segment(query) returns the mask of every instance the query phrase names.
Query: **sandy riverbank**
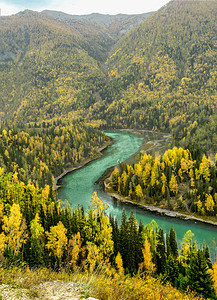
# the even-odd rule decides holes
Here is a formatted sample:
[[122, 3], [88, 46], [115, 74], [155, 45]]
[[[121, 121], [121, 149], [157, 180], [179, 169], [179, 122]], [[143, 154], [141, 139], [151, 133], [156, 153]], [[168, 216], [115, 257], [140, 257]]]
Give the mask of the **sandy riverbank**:
[[126, 160], [124, 162], [128, 164], [133, 164], [135, 161], [137, 155], [141, 152], [146, 152], [152, 155], [156, 153], [162, 155], [170, 146], [171, 141], [172, 143], [172, 138], [171, 134], [148, 130], [130, 129], [121, 129], [118, 131], [128, 132], [132, 133], [141, 137], [143, 137], [143, 142], [139, 150]]

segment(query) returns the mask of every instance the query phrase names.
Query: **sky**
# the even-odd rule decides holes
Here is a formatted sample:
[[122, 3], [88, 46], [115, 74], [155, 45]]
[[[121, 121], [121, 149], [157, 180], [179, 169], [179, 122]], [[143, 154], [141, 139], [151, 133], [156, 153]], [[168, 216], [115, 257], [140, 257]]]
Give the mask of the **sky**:
[[78, 15], [89, 14], [95, 12], [106, 14], [116, 14], [120, 13], [129, 14], [136, 14], [148, 12], [157, 10], [164, 5], [170, 1], [168, 0], [0, 0], [0, 7], [2, 16], [11, 15], [23, 10], [28, 9], [39, 11], [46, 9], [61, 11], [70, 14], [74, 14]]

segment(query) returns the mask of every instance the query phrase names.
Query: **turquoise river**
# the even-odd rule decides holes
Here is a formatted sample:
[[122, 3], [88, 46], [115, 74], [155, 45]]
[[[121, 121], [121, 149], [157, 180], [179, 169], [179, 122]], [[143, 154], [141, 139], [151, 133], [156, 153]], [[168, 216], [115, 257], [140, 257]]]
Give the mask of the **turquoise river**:
[[143, 138], [128, 132], [105, 131], [106, 135], [114, 139], [114, 144], [109, 149], [105, 151], [102, 157], [75, 171], [70, 173], [61, 179], [62, 186], [58, 191], [58, 197], [61, 199], [67, 199], [73, 207], [80, 205], [83, 205], [86, 210], [90, 206], [91, 196], [94, 191], [96, 191], [103, 201], [107, 203], [109, 207], [108, 208], [107, 213], [116, 216], [119, 221], [124, 207], [128, 216], [132, 210], [138, 221], [142, 220], [143, 224], [147, 224], [154, 220], [157, 222], [158, 226], [162, 227], [166, 233], [172, 225], [176, 232], [178, 240], [180, 243], [186, 231], [190, 230], [195, 234], [194, 238], [197, 240], [198, 244], [202, 244], [204, 241], [209, 245], [211, 252], [212, 260], [215, 260], [217, 245], [217, 226], [208, 225], [203, 223], [183, 220], [159, 215], [154, 213], [148, 212], [134, 206], [118, 203], [111, 198], [108, 194], [100, 191], [99, 186], [94, 184], [97, 180], [104, 172], [108, 168], [115, 165], [119, 162], [125, 160], [138, 151], [143, 141]]

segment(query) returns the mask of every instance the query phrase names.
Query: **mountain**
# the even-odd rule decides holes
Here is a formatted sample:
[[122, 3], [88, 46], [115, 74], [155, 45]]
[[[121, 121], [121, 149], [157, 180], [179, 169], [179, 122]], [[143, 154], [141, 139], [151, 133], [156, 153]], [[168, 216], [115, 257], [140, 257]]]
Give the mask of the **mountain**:
[[[55, 119], [83, 120], [99, 128], [135, 128], [157, 130], [171, 132], [177, 144], [183, 147], [197, 145], [204, 150], [217, 150], [217, 144], [217, 66], [217, 26], [216, 22], [217, 8], [217, 1], [191, 1], [173, 0], [156, 12], [151, 14], [140, 24], [136, 25], [145, 15], [132, 16], [122, 15], [113, 16], [94, 14], [83, 16], [74, 16], [52, 11], [45, 11], [41, 13], [25, 11], [14, 16], [0, 19], [0, 116], [15, 121], [18, 125], [24, 121], [30, 123], [47, 121]], [[128, 31], [132, 25], [134, 28], [124, 35], [123, 31]]]
[[60, 117], [67, 118], [72, 117], [73, 113], [79, 109], [82, 115], [84, 107], [89, 107], [94, 98], [93, 93], [97, 91], [105, 81], [105, 76], [99, 67], [98, 63], [89, 53], [89, 43], [79, 35], [73, 28], [42, 14], [30, 11], [25, 11], [14, 16], [0, 19], [0, 111], [2, 117], [12, 119], [19, 123], [25, 119], [25, 122], [33, 122], [40, 120], [47, 120]]
[[147, 13], [130, 15], [124, 14], [111, 15], [107, 14], [108, 15], [98, 13], [94, 13], [87, 15], [71, 15], [56, 11], [46, 10], [41, 13], [51, 16], [56, 19], [60, 21], [65, 23], [74, 25], [81, 24], [89, 24], [89, 26], [97, 28], [96, 26], [98, 25], [98, 29], [102, 28], [107, 31], [107, 32], [115, 41], [127, 33], [137, 25], [143, 21], [150, 16], [154, 12], [149, 12]]
[[89, 48], [88, 53], [96, 59], [103, 62], [107, 59], [108, 53], [115, 44], [122, 36], [128, 32], [137, 25], [146, 19], [153, 12], [136, 15], [126, 15], [122, 14], [114, 15], [105, 15], [97, 13], [93, 13], [88, 15], [70, 15], [62, 12], [49, 10], [45, 10], [41, 13], [48, 16], [56, 20], [73, 28], [73, 30], [79, 34], [83, 39], [87, 41]]
[[93, 57], [97, 60], [101, 62], [107, 60], [107, 54], [116, 41], [109, 33], [107, 29], [99, 25], [98, 24], [87, 19], [77, 18], [74, 17], [61, 12], [49, 11], [44, 11], [41, 15], [47, 16], [51, 19], [59, 22], [70, 28], [82, 39], [84, 44], [86, 44], [86, 50], [88, 51], [89, 55]]
[[198, 143], [207, 149], [211, 146], [217, 149], [217, 104], [216, 100], [217, 94], [217, 26], [216, 20], [217, 10], [217, 1], [191, 1], [173, 0], [152, 15], [118, 41], [107, 61], [108, 76], [110, 79], [107, 85], [101, 92], [102, 99], [106, 99], [108, 105], [105, 115], [103, 111], [98, 118], [106, 118], [108, 127], [135, 127], [172, 132], [175, 139], [184, 145], [191, 143]]
[[[108, 52], [115, 43], [121, 30], [126, 30], [127, 23], [131, 27], [145, 18], [147, 14], [137, 16], [106, 16], [95, 14], [88, 16], [72, 16], [59, 12], [46, 11], [41, 13], [26, 10], [13, 16], [0, 18], [0, 116], [4, 119], [13, 120], [18, 124], [25, 122], [30, 123], [46, 121], [61, 118], [79, 120], [86, 115], [85, 111], [100, 99], [99, 90], [105, 85], [106, 77], [103, 63], [107, 58]], [[114, 33], [108, 28], [114, 28]], [[100, 20], [104, 20], [102, 26]]]

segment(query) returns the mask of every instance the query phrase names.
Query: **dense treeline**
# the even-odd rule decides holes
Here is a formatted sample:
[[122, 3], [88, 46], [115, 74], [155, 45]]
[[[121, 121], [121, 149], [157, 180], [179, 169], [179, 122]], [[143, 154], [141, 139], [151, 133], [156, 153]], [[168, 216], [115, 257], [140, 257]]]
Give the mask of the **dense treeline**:
[[111, 217], [112, 231], [114, 243], [114, 255], [116, 255], [116, 261], [120, 254], [122, 256], [124, 270], [132, 275], [137, 273], [137, 272], [149, 275], [161, 276], [161, 280], [165, 282], [169, 282], [174, 286], [182, 290], [186, 290], [188, 288], [206, 297], [210, 297], [215, 300], [215, 294], [213, 290], [211, 274], [208, 270], [212, 265], [210, 261], [208, 247], [197, 248], [196, 242], [193, 239], [193, 233], [189, 230], [183, 238], [182, 248], [179, 254], [175, 232], [172, 226], [165, 239], [164, 231], [160, 228], [158, 228], [154, 220], [149, 225], [145, 226], [141, 223], [137, 227], [137, 223], [132, 212], [128, 220], [124, 211], [123, 212], [120, 228], [115, 220]]
[[39, 189], [30, 184], [26, 185], [19, 181], [16, 174], [6, 173], [0, 168], [0, 262], [6, 266], [17, 263], [25, 262], [31, 267], [49, 266], [55, 269], [63, 268], [74, 271], [80, 269], [92, 273], [98, 268], [105, 268], [107, 275], [113, 276], [128, 274], [132, 276], [138, 273], [141, 277], [159, 276], [163, 282], [168, 282], [182, 290], [189, 288], [198, 294], [208, 298], [216, 299], [214, 288], [217, 276], [216, 265], [212, 266], [210, 261], [208, 248], [204, 246], [198, 248], [193, 238], [193, 234], [189, 231], [185, 234], [180, 251], [178, 250], [175, 232], [172, 227], [165, 239], [163, 230], [154, 222], [146, 226], [141, 223], [138, 225], [133, 213], [128, 219], [123, 211], [120, 227], [115, 218], [106, 216], [106, 205], [100, 200], [96, 194], [93, 195], [90, 209], [86, 213], [81, 206], [72, 210], [67, 204], [64, 205], [55, 199], [55, 195], [49, 186]]
[[152, 204], [170, 209], [190, 212], [194, 212], [200, 215], [216, 216], [217, 212], [217, 155], [213, 161], [205, 155], [194, 152], [193, 155], [197, 157], [196, 161], [192, 157], [192, 155], [189, 150], [175, 147], [166, 151], [163, 156], [142, 154], [138, 162], [133, 165], [122, 164], [114, 170], [110, 178], [110, 191], [114, 191], [132, 200], [142, 203]]
[[98, 154], [97, 149], [100, 145], [101, 147], [105, 141], [105, 137], [103, 133], [93, 128], [82, 123], [74, 123], [65, 124], [60, 121], [52, 124], [43, 123], [43, 128], [29, 128], [20, 129], [11, 127], [2, 127], [0, 130], [0, 166], [9, 172], [17, 172], [19, 179], [27, 184], [30, 181], [40, 187], [43, 187], [47, 184], [52, 185], [55, 177], [59, 176], [67, 167], [72, 167], [88, 158], [96, 156]]

